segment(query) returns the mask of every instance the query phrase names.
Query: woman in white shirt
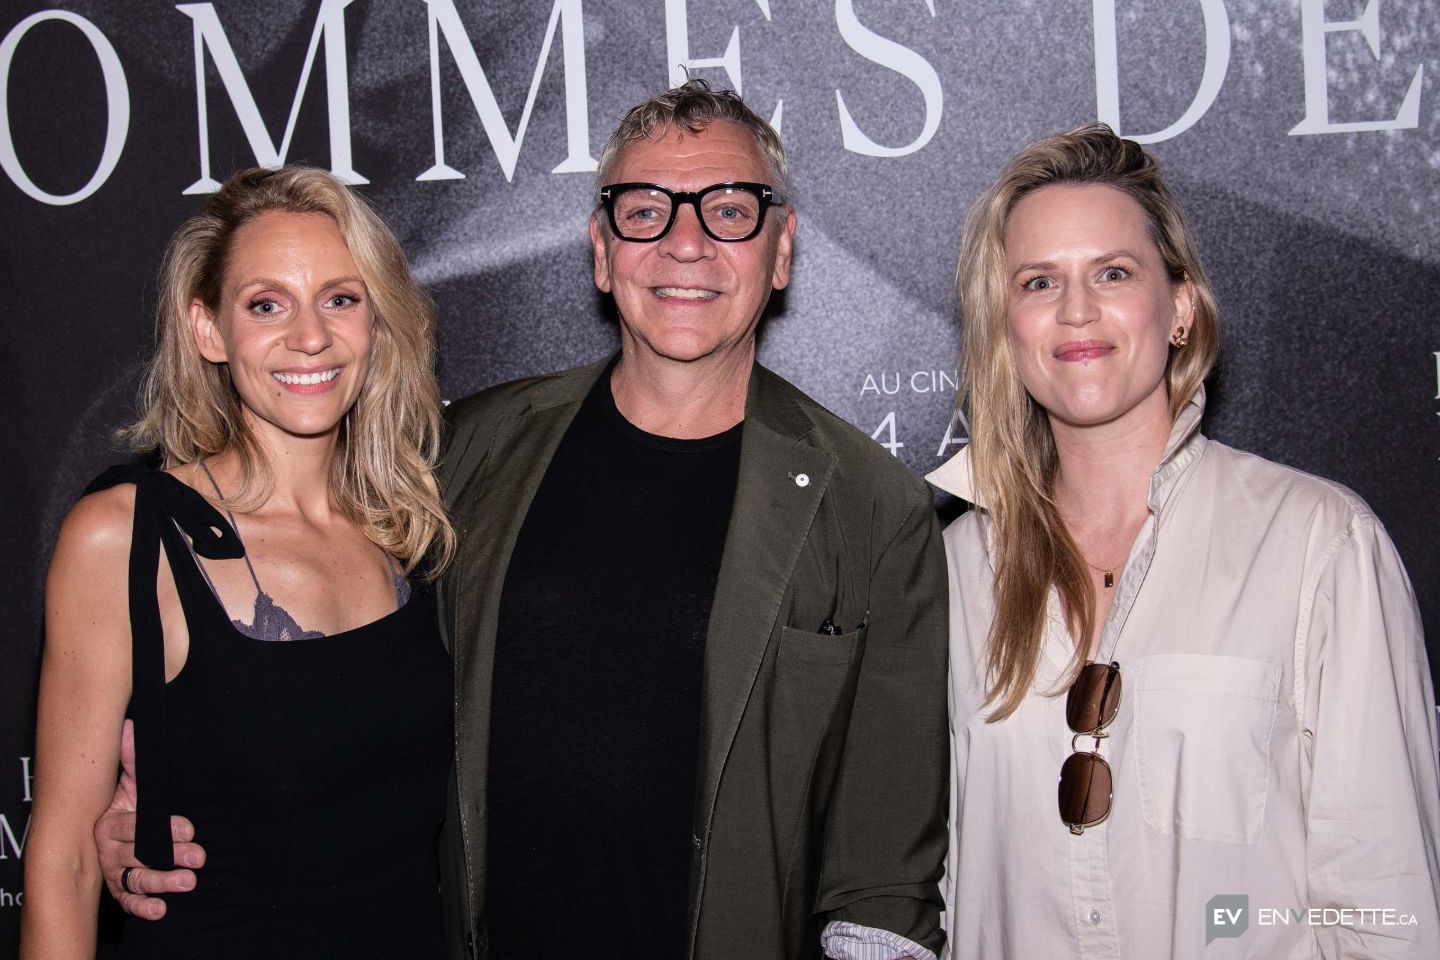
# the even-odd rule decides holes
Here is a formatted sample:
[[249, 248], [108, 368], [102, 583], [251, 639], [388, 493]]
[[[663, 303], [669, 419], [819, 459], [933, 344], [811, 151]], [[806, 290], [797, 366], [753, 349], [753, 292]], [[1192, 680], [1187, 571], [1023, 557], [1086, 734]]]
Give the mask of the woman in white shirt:
[[1206, 378], [1218, 353], [1218, 315], [1191, 232], [1150, 156], [1098, 123], [1039, 142], [1017, 156], [970, 213], [958, 270], [970, 445], [929, 479], [976, 506], [946, 531], [951, 591], [952, 846], [947, 883], [952, 957], [962, 960], [1053, 958], [1327, 958], [1440, 956], [1437, 771], [1434, 703], [1419, 616], [1406, 574], [1384, 529], [1364, 502], [1343, 487], [1211, 442], [1198, 432]]

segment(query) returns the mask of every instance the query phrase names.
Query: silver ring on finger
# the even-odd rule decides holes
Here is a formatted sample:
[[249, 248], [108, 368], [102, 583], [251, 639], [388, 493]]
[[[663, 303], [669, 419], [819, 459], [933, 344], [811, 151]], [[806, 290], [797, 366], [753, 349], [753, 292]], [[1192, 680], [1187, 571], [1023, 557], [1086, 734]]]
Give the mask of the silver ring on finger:
[[138, 895], [139, 891], [134, 890], [129, 886], [129, 879], [131, 874], [136, 868], [127, 866], [122, 871], [120, 879], [120, 885], [125, 892]]

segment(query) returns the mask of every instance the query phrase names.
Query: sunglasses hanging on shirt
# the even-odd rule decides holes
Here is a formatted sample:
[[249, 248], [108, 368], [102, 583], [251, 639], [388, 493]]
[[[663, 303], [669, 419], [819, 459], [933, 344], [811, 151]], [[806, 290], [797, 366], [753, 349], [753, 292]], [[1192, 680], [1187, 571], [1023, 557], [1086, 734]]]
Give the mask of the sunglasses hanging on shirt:
[[[1058, 802], [1060, 817], [1073, 834], [1080, 835], [1087, 828], [1103, 822], [1110, 813], [1113, 794], [1113, 778], [1110, 766], [1098, 751], [1101, 741], [1109, 736], [1105, 731], [1118, 712], [1122, 688], [1120, 669], [1117, 661], [1106, 664], [1089, 661], [1084, 664], [1067, 694], [1066, 709], [1067, 722], [1072, 732], [1072, 754], [1062, 765], [1058, 787]], [[1080, 750], [1076, 742], [1083, 737], [1093, 738], [1094, 743], [1090, 751]]]

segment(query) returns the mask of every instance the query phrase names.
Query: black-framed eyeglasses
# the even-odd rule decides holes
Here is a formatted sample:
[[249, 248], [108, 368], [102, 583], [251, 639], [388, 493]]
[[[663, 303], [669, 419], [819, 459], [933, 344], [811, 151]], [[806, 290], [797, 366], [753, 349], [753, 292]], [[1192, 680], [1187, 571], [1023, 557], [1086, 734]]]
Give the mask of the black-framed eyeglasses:
[[[1104, 821], [1110, 813], [1113, 796], [1113, 778], [1111, 768], [1097, 750], [1101, 741], [1109, 736], [1105, 731], [1118, 712], [1122, 690], [1120, 670], [1118, 662], [1100, 663], [1090, 661], [1083, 665], [1067, 696], [1066, 709], [1067, 722], [1072, 732], [1072, 754], [1062, 765], [1058, 786], [1058, 805], [1061, 819], [1075, 835]], [[1089, 751], [1081, 751], [1075, 742], [1083, 737], [1094, 738], [1094, 747]]]
[[679, 209], [686, 204], [693, 205], [703, 231], [712, 239], [723, 242], [738, 242], [753, 238], [762, 229], [767, 208], [772, 205], [783, 205], [784, 201], [776, 197], [771, 186], [750, 182], [722, 182], [691, 192], [675, 191], [650, 183], [627, 182], [607, 185], [600, 188], [600, 197], [613, 232], [621, 239], [633, 242], [654, 242], [663, 238], [673, 226]]

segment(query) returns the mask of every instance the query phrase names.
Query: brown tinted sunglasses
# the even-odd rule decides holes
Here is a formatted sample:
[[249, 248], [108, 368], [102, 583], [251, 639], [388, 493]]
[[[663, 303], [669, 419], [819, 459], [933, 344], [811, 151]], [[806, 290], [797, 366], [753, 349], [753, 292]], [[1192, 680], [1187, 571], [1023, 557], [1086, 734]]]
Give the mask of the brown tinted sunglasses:
[[[1113, 778], [1108, 762], [1097, 752], [1100, 742], [1109, 735], [1104, 730], [1114, 719], [1118, 711], [1122, 688], [1119, 664], [1086, 662], [1069, 691], [1066, 704], [1067, 723], [1072, 731], [1072, 754], [1063, 765], [1059, 776], [1058, 801], [1061, 820], [1077, 835], [1106, 819], [1111, 809]], [[1082, 737], [1094, 737], [1094, 748], [1088, 752], [1081, 751], [1075, 744]]]

